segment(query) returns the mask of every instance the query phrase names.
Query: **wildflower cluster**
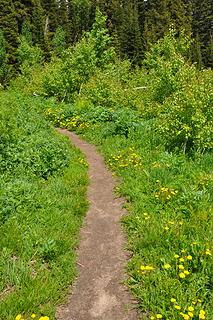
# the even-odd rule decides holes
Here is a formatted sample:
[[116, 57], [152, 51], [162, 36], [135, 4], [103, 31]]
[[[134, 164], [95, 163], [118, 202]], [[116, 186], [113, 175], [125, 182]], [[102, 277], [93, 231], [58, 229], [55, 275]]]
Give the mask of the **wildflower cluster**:
[[181, 318], [185, 320], [195, 319], [202, 319], [202, 320], [206, 319], [206, 313], [201, 307], [202, 300], [198, 299], [191, 302], [191, 305], [184, 307], [180, 306], [175, 298], [171, 298], [170, 302], [172, 303], [172, 306], [177, 313]]
[[163, 319], [163, 315], [159, 313], [157, 314], [154, 316], [154, 315], [149, 318], [152, 320], [159, 319]]
[[139, 271], [140, 274], [147, 274], [145, 273], [153, 271], [156, 269], [152, 266], [146, 265], [148, 266], [141, 265]]
[[163, 201], [167, 201], [171, 199], [173, 197], [178, 193], [178, 191], [168, 187], [161, 187], [157, 193], [156, 191], [155, 197], [160, 200]]
[[[170, 300], [171, 304], [171, 308], [174, 310], [175, 314], [175, 319], [179, 319], [188, 320], [194, 319], [205, 320], [206, 318], [206, 311], [204, 311], [201, 307], [201, 300], [199, 299], [195, 300], [197, 301], [192, 301], [191, 305], [184, 307], [180, 306], [175, 298], [171, 298]], [[151, 320], [160, 319], [167, 319], [163, 314], [159, 313], [158, 313], [154, 315], [151, 315], [149, 319]]]
[[182, 255], [187, 252], [186, 251], [185, 249], [181, 250], [181, 254], [175, 254], [174, 257], [175, 261], [176, 259], [175, 264], [164, 263], [163, 268], [164, 270], [173, 269], [177, 275], [180, 280], [185, 278], [190, 275], [191, 264], [193, 260], [193, 259], [192, 255]]
[[129, 148], [128, 150], [119, 152], [117, 155], [111, 157], [108, 162], [109, 162], [109, 166], [113, 168], [120, 168], [133, 167], [137, 168], [142, 166], [142, 160], [141, 156], [137, 153], [135, 152], [134, 148]]
[[177, 230], [178, 227], [182, 226], [184, 222], [182, 220], [178, 221], [169, 220], [164, 227], [165, 232], [166, 231], [169, 231], [172, 226]]
[[89, 126], [89, 124], [81, 119], [79, 116], [74, 116], [76, 117], [69, 118], [66, 120], [65, 127], [66, 128], [70, 130], [74, 130], [78, 129], [83, 130], [88, 128]]
[[[51, 319], [47, 316], [39, 316], [34, 313], [32, 315], [31, 313], [30, 319], [41, 320], [49, 320]], [[16, 320], [25, 320], [29, 319], [29, 317], [27, 318], [21, 314], [18, 314], [15, 319]]]
[[50, 121], [50, 123], [56, 126], [59, 126], [64, 127], [64, 123], [63, 121], [64, 115], [62, 113], [62, 109], [60, 108], [53, 108], [49, 107], [45, 112], [45, 116], [48, 121]]
[[74, 116], [66, 115], [64, 114], [62, 109], [58, 108], [48, 108], [45, 113], [45, 116], [47, 120], [48, 120], [54, 125], [58, 127], [65, 128], [70, 130], [74, 130], [78, 129], [83, 130], [87, 129], [89, 127], [89, 123], [85, 121], [79, 116]]
[[79, 164], [80, 163], [87, 168], [88, 167], [88, 163], [82, 158], [77, 159], [79, 160]]

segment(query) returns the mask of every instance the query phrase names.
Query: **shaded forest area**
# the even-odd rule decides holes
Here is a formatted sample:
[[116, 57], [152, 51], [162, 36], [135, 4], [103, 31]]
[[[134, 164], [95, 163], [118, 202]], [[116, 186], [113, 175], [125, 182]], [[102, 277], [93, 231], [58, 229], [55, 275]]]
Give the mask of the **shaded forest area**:
[[20, 42], [20, 36], [29, 34], [28, 42], [38, 46], [43, 51], [45, 60], [48, 60], [54, 47], [59, 43], [65, 47], [75, 44], [81, 37], [84, 31], [90, 30], [94, 21], [96, 8], [99, 7], [103, 13], [107, 16], [107, 26], [117, 53], [122, 58], [127, 58], [131, 60], [133, 64], [140, 64], [146, 51], [149, 50], [151, 45], [164, 36], [171, 25], [178, 31], [184, 30], [187, 35], [191, 34], [193, 39], [189, 58], [200, 67], [212, 67], [213, 57], [212, 53], [213, 47], [212, 29], [213, 3], [211, 0], [152, 0], [145, 1], [137, 0], [109, 0], [109, 1], [97, 0], [0, 0], [0, 74], [1, 82], [5, 82], [5, 78], [11, 77], [13, 72], [17, 70], [20, 63], [17, 52]]

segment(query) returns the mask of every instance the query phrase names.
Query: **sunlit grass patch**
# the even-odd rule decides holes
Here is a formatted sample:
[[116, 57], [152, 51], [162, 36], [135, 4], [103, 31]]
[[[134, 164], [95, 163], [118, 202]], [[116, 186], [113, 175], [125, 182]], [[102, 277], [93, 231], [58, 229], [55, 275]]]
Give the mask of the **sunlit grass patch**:
[[75, 252], [79, 239], [79, 231], [87, 206], [86, 196], [87, 174], [87, 164], [82, 154], [51, 128], [46, 123], [37, 112], [34, 103], [43, 103], [32, 98], [24, 98], [20, 95], [17, 96], [13, 93], [6, 93], [2, 98], [2, 104], [12, 102], [13, 109], [6, 108], [1, 110], [2, 119], [10, 118], [12, 120], [16, 111], [18, 115], [15, 122], [10, 127], [4, 126], [2, 132], [1, 138], [4, 143], [4, 148], [0, 162], [1, 177], [0, 182], [0, 206], [1, 210], [0, 241], [1, 252], [0, 261], [0, 318], [10, 320], [17, 318], [28, 320], [34, 314], [36, 319], [54, 319], [56, 305], [66, 297], [68, 287], [73, 281], [76, 275]]
[[[127, 138], [123, 136], [103, 137], [101, 128], [90, 129], [84, 133], [85, 137], [99, 145], [100, 149], [106, 158], [106, 162], [113, 171], [122, 178], [122, 183], [115, 189], [126, 198], [126, 207], [129, 211], [129, 215], [124, 218], [123, 222], [128, 235], [129, 242], [128, 247], [133, 254], [128, 266], [129, 279], [127, 284], [138, 299], [142, 317], [153, 319], [173, 319], [177, 320], [186, 319], [211, 319], [213, 315], [212, 294], [212, 265], [213, 221], [212, 202], [213, 196], [210, 154], [200, 156], [195, 159], [187, 159], [184, 155], [168, 153], [162, 147], [158, 147], [146, 140], [140, 141], [135, 132]], [[136, 167], [129, 160], [132, 153], [136, 154], [142, 165]], [[125, 163], [125, 168], [120, 167]]]

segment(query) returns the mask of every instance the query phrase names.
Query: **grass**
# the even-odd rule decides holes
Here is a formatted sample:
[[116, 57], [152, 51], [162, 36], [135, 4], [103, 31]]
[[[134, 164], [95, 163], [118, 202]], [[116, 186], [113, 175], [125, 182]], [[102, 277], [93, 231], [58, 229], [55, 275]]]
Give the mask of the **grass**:
[[[139, 301], [142, 319], [157, 319], [161, 314], [163, 319], [209, 319], [213, 318], [212, 275], [212, 253], [213, 228], [212, 207], [213, 191], [212, 154], [207, 154], [195, 159], [187, 159], [184, 155], [167, 153], [164, 148], [151, 142], [143, 128], [138, 134], [134, 133], [128, 137], [116, 136], [102, 139], [100, 149], [111, 169], [123, 179], [118, 191], [126, 200], [126, 204], [129, 214], [123, 221], [124, 226], [127, 233], [129, 242], [128, 247], [132, 252], [133, 256], [129, 263], [128, 268], [129, 277], [128, 284], [133, 293]], [[91, 141], [98, 142], [97, 136], [98, 132], [92, 129], [84, 135]], [[101, 141], [101, 132], [99, 136]]]
[[[88, 118], [79, 114], [78, 120], [75, 124], [75, 129], [85, 139], [97, 145], [100, 151], [104, 155], [107, 165], [120, 177], [122, 182], [116, 191], [126, 198], [126, 206], [130, 214], [122, 220], [128, 237], [128, 247], [132, 254], [132, 258], [128, 265], [129, 278], [127, 284], [138, 300], [142, 319], [209, 319], [213, 317], [212, 280], [212, 246], [213, 232], [212, 205], [213, 193], [212, 154], [196, 155], [190, 159], [182, 153], [168, 153], [159, 141], [158, 136], [153, 130], [149, 120], [138, 120], [138, 126], [127, 135], [123, 134], [116, 134], [110, 123], [89, 123], [82, 129], [80, 118]], [[75, 112], [75, 106], [70, 107], [70, 113]], [[106, 136], [106, 124], [109, 130]], [[94, 107], [94, 115], [96, 111]]]
[[[9, 320], [15, 319], [16, 315], [23, 314], [25, 319], [33, 313], [41, 316], [45, 315], [54, 320], [56, 305], [65, 299], [69, 287], [76, 275], [75, 252], [79, 238], [79, 231], [87, 206], [85, 195], [87, 180], [87, 166], [81, 153], [50, 128], [37, 112], [37, 104], [42, 104], [43, 102], [12, 93], [3, 93], [1, 97], [1, 118], [3, 125], [9, 117], [12, 128], [2, 127], [1, 143], [5, 145], [0, 164], [1, 173], [0, 188], [1, 221], [0, 230], [1, 235], [0, 244], [1, 251], [0, 262], [0, 271], [1, 275], [0, 288], [1, 295], [0, 318]], [[9, 133], [10, 137], [9, 143], [7, 139]]]
[[[59, 60], [59, 65], [53, 61], [45, 66], [42, 72], [34, 70], [28, 78], [21, 76], [13, 84], [13, 88], [18, 88], [27, 94], [34, 92], [51, 100], [31, 99], [29, 103], [33, 102], [51, 124], [73, 130], [89, 141], [97, 145], [103, 154], [110, 169], [121, 178], [121, 185], [116, 189], [118, 193], [126, 198], [126, 206], [130, 214], [122, 221], [128, 237], [128, 247], [133, 254], [127, 268], [129, 276], [127, 284], [139, 302], [139, 306], [142, 319], [186, 320], [213, 319], [212, 241], [213, 235], [212, 201], [213, 197], [212, 154], [212, 70], [199, 70], [183, 56], [189, 44], [184, 37], [176, 37], [171, 31], [147, 53], [141, 69], [137, 68], [132, 71], [128, 62], [115, 61], [95, 69], [93, 64], [85, 66], [91, 47], [83, 42], [72, 53]], [[63, 172], [68, 166], [67, 153], [62, 157], [62, 139], [59, 144], [51, 136], [40, 119], [40, 135], [35, 135], [33, 139], [23, 139], [14, 154], [17, 142], [16, 135], [22, 126], [12, 128], [16, 117], [4, 120], [5, 142], [9, 141], [13, 151], [8, 148], [1, 168], [7, 167], [10, 173], [10, 166], [19, 163], [20, 157], [22, 165], [32, 174], [40, 177], [41, 181], [57, 181], [59, 172]], [[36, 254], [42, 261], [55, 255], [58, 242], [51, 236], [35, 250]], [[23, 187], [17, 194], [13, 191], [15, 200], [4, 206], [4, 216], [13, 218], [14, 204], [21, 203], [19, 194], [26, 194]], [[32, 121], [26, 116], [22, 118], [25, 130], [22, 134], [28, 137], [29, 123], [32, 129]], [[15, 132], [8, 140], [7, 125], [11, 126], [11, 130]], [[42, 297], [51, 296], [52, 286]], [[29, 146], [27, 154], [19, 152]], [[44, 135], [48, 144], [42, 143]], [[33, 121], [33, 127], [37, 129], [37, 124]], [[26, 309], [32, 310], [30, 303]], [[67, 74], [67, 65], [71, 66]], [[79, 61], [74, 66], [72, 61]], [[57, 103], [61, 100], [68, 103]], [[88, 74], [88, 79], [83, 77]], [[30, 201], [24, 204], [30, 205]]]

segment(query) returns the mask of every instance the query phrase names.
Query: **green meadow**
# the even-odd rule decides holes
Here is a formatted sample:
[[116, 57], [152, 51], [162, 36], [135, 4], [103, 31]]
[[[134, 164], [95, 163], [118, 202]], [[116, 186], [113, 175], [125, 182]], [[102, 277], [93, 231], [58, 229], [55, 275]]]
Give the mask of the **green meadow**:
[[33, 313], [54, 319], [56, 305], [66, 297], [68, 284], [72, 282], [76, 274], [75, 257], [74, 253], [78, 243], [78, 232], [87, 207], [85, 192], [87, 184], [87, 167], [83, 156], [54, 131], [53, 127], [61, 127], [75, 132], [88, 141], [95, 144], [104, 157], [106, 164], [120, 180], [114, 194], [126, 197], [125, 206], [129, 213], [121, 222], [128, 239], [127, 247], [132, 255], [127, 267], [128, 279], [126, 283], [138, 302], [141, 319], [188, 320], [213, 319], [213, 265], [212, 261], [213, 221], [213, 159], [212, 155], [213, 139], [213, 74], [211, 69], [199, 69], [186, 58], [191, 41], [183, 34], [178, 35], [172, 29], [146, 53], [141, 67], [133, 67], [128, 60], [120, 61], [110, 43], [110, 38], [105, 27], [105, 19], [99, 12], [91, 32], [86, 34], [75, 47], [65, 50], [60, 57], [54, 56], [50, 62], [32, 67], [25, 62], [21, 75], [10, 84], [10, 91], [1, 93], [1, 156], [0, 160], [1, 180], [0, 198], [1, 202], [1, 238], [2, 254], [0, 267], [2, 273], [0, 318], [9, 320], [22, 313], [25, 320]]

